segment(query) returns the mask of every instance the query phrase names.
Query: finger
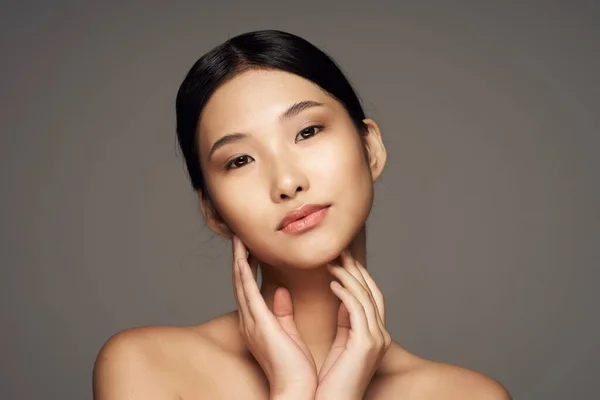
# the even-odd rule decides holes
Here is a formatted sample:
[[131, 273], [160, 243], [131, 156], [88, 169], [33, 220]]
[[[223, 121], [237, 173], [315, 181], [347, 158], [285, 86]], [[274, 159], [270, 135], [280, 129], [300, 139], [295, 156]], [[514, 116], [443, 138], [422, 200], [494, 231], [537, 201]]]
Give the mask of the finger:
[[248, 328], [250, 328], [254, 323], [254, 319], [250, 311], [242, 282], [242, 276], [243, 265], [246, 261], [246, 250], [244, 244], [235, 234], [232, 238], [233, 266], [235, 283], [234, 284], [238, 309], [241, 319], [242, 324]]
[[376, 304], [382, 321], [385, 322], [385, 311], [384, 298], [382, 293], [378, 286], [374, 280], [368, 272], [366, 268], [359, 263], [357, 263], [357, 266], [368, 286]]
[[[371, 287], [365, 278], [366, 269], [362, 265], [359, 261], [354, 258], [350, 252], [351, 251], [345, 250], [341, 256], [343, 265], [365, 288], [369, 295], [370, 300], [372, 304], [376, 306], [377, 313], [376, 311], [375, 319], [380, 330], [384, 332], [385, 326], [384, 320], [381, 315], [380, 312], [379, 304], [372, 291], [371, 292]], [[361, 272], [365, 270], [365, 273]]]
[[249, 253], [246, 247], [239, 237], [238, 238], [235, 234], [232, 238], [233, 250], [233, 258], [234, 262], [241, 258], [246, 259], [250, 266], [254, 279], [257, 279], [257, 273], [259, 261], [256, 257]]
[[[386, 335], [385, 323], [381, 314], [379, 306], [375, 297], [369, 287], [369, 291], [371, 302], [374, 308], [375, 316], [379, 330], [379, 332], [384, 340], [385, 342], [385, 333]], [[366, 274], [366, 269], [357, 261], [357, 268], [364, 270]]]
[[233, 262], [237, 264], [237, 260], [242, 259], [247, 260], [247, 251], [244, 244], [243, 243], [238, 237], [234, 235], [232, 239]]
[[347, 309], [342, 301], [338, 309], [338, 317], [337, 319], [338, 323], [337, 332], [329, 353], [323, 363], [319, 372], [319, 381], [322, 381], [327, 375], [330, 369], [346, 348], [349, 336], [351, 326], [350, 317]]
[[346, 269], [367, 289], [369, 288], [361, 273], [356, 265], [357, 261], [355, 259], [348, 250], [343, 251], [340, 256], [342, 262], [342, 266]]
[[238, 260], [240, 267], [241, 284], [249, 313], [256, 322], [260, 321], [260, 323], [268, 324], [274, 322], [271, 320], [272, 315], [265, 302], [261, 294], [248, 263], [245, 259]]
[[378, 322], [383, 341], [386, 349], [391, 345], [392, 341], [391, 336], [387, 330], [385, 326], [385, 315], [384, 298], [382, 293], [378, 286], [368, 271], [361, 263], [357, 261], [356, 265], [359, 270], [363, 276], [369, 287], [371, 295], [374, 300], [378, 310], [377, 317]]
[[365, 334], [369, 333], [367, 317], [359, 300], [355, 297], [353, 293], [336, 281], [332, 281], [330, 286], [335, 295], [341, 300], [349, 314], [350, 325], [352, 330], [359, 334]]
[[240, 321], [241, 327], [248, 328], [253, 325], [254, 321], [250, 313], [244, 292], [241, 277], [241, 271], [240, 267], [238, 263], [234, 262], [233, 270], [234, 282], [234, 286], [235, 300], [237, 304], [238, 308], [238, 313]]
[[351, 326], [351, 323], [349, 313], [344, 303], [341, 303], [338, 310], [338, 315], [337, 320], [338, 330], [339, 332], [339, 328], [348, 328], [348, 330]]
[[273, 301], [273, 313], [282, 328], [292, 339], [296, 340], [300, 339], [300, 334], [295, 323], [293, 304], [289, 290], [283, 287], [280, 287], [275, 290]]
[[290, 293], [285, 287], [280, 287], [276, 289], [274, 294], [273, 313], [277, 318], [282, 320], [286, 318], [293, 317], [293, 306]]
[[364, 277], [359, 268], [361, 265], [359, 261], [354, 258], [350, 252], [347, 250], [342, 253], [341, 257], [342, 261], [342, 265], [358, 280], [365, 289], [369, 295], [373, 304], [376, 304], [375, 300], [371, 292], [368, 284]]
[[371, 297], [365, 288], [349, 271], [342, 267], [338, 266], [328, 266], [329, 270], [342, 284], [359, 302], [366, 317], [369, 330], [373, 332], [380, 329], [379, 323], [377, 319], [377, 312], [375, 309], [375, 305]]
[[248, 263], [252, 272], [252, 274], [255, 280], [257, 279], [258, 272], [259, 260], [252, 254], [248, 252]]

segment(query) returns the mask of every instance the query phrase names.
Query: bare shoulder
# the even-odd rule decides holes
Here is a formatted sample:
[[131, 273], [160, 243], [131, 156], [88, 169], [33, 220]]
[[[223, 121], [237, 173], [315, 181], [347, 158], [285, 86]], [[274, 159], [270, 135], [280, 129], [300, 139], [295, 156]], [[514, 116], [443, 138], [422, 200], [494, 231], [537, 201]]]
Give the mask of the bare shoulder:
[[412, 361], [378, 378], [377, 382], [368, 398], [377, 399], [408, 398], [418, 400], [511, 400], [509, 393], [500, 383], [478, 372], [454, 365], [446, 364], [423, 359], [410, 355]]
[[419, 370], [415, 371], [414, 379], [418, 382], [418, 387], [423, 399], [427, 399], [431, 398], [452, 400], [457, 399], [466, 400], [471, 399], [476, 400], [510, 400], [511, 398], [507, 390], [498, 382], [478, 372], [458, 366], [429, 361]]
[[172, 383], [165, 375], [165, 370], [162, 366], [164, 359], [168, 358], [165, 353], [165, 346], [170, 340], [179, 334], [177, 328], [163, 327], [143, 327], [129, 329], [113, 335], [102, 347], [95, 361], [93, 377], [94, 400], [113, 399], [135, 399], [139, 398], [154, 399], [178, 399], [177, 394]]
[[186, 389], [185, 382], [190, 380], [192, 373], [197, 390], [201, 390], [204, 376], [203, 372], [215, 367], [218, 362], [219, 345], [211, 337], [213, 321], [194, 327], [160, 326], [151, 326], [128, 329], [113, 335], [101, 348], [95, 362], [93, 378], [94, 400], [111, 399], [180, 399], [182, 390]]

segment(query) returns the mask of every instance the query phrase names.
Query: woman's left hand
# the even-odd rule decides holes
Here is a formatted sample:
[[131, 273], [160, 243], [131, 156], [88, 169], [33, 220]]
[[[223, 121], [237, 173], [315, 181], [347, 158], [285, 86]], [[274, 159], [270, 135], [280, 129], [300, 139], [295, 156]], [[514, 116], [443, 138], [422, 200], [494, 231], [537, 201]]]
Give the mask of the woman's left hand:
[[330, 273], [342, 283], [331, 282], [331, 289], [341, 302], [338, 314], [338, 322], [337, 333], [330, 351], [319, 372], [316, 400], [333, 399], [363, 399], [364, 394], [381, 360], [391, 344], [391, 338], [385, 327], [385, 319], [383, 295], [365, 268], [351, 256], [349, 252], [345, 252], [341, 255], [342, 265], [328, 265]]

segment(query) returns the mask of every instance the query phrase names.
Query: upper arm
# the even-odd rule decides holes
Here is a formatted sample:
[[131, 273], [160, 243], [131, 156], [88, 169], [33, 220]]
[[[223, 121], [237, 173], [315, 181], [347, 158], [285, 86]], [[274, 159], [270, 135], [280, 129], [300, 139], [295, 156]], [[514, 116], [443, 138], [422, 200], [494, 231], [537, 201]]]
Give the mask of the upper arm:
[[137, 331], [133, 330], [118, 333], [105, 343], [98, 355], [94, 366], [93, 379], [93, 391], [95, 400], [131, 400], [142, 399], [147, 400], [176, 398], [173, 391], [169, 391], [164, 379], [161, 379], [158, 366], [153, 362], [147, 347]]

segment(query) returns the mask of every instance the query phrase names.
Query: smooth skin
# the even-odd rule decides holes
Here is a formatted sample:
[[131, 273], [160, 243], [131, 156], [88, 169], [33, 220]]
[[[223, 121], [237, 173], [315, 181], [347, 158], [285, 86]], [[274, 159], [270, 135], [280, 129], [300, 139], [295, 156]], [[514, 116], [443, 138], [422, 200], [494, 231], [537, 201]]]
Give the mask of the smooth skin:
[[247, 261], [243, 244], [234, 236], [234, 258], [236, 262], [234, 269], [234, 284], [241, 332], [250, 350], [262, 368], [270, 384], [270, 392], [273, 397], [286, 398], [299, 396], [306, 399], [328, 399], [333, 398], [362, 399], [365, 391], [382, 358], [391, 344], [391, 337], [385, 328], [383, 296], [366, 270], [347, 251], [341, 254], [341, 265], [330, 264], [326, 267], [339, 281], [331, 281], [330, 288], [341, 301], [338, 312], [337, 332], [329, 353], [318, 371], [309, 349], [303, 341], [293, 319], [293, 307], [289, 292], [284, 288], [279, 288], [275, 294], [273, 312], [268, 309], [255, 282], [254, 268]]
[[[511, 398], [501, 384], [477, 372], [420, 358], [391, 340], [385, 325], [386, 313], [383, 296], [367, 269], [364, 225], [373, 203], [373, 185], [383, 171], [387, 156], [378, 125], [372, 119], [364, 119], [366, 131], [359, 133], [341, 103], [308, 80], [279, 70], [248, 70], [222, 85], [209, 100], [199, 120], [199, 154], [209, 196], [198, 192], [200, 206], [209, 229], [232, 241], [232, 281], [237, 310], [196, 326], [180, 327], [157, 326], [128, 329], [113, 336], [101, 349], [94, 368], [94, 398], [98, 400], [145, 399], [281, 399], [285, 400], [368, 399], [503, 400]], [[305, 204], [328, 204], [328, 213], [318, 226], [297, 235], [277, 229], [283, 215]], [[259, 262], [263, 283], [259, 289], [255, 279]], [[392, 260], [384, 268], [402, 268]]]

